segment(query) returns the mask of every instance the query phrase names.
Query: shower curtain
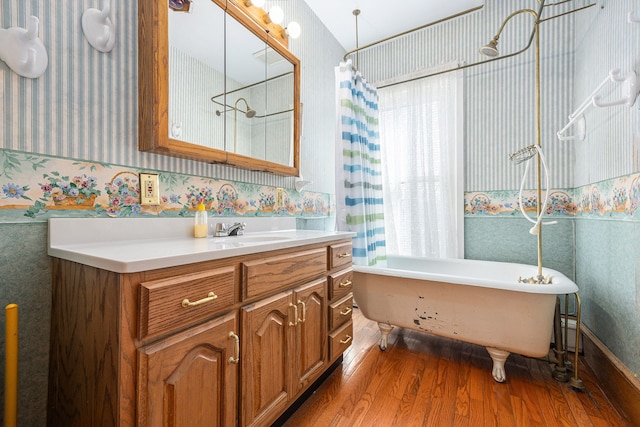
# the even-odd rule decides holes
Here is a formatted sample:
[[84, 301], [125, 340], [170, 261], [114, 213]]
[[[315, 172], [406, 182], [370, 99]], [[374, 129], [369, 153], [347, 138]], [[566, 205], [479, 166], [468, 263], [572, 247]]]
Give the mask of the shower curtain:
[[353, 240], [353, 263], [360, 265], [383, 265], [386, 259], [380, 149], [378, 123], [379, 118], [377, 89], [368, 83], [352, 65], [351, 59], [335, 68], [336, 82], [337, 119], [336, 128], [336, 205], [337, 212], [336, 226], [339, 231], [351, 231], [357, 233]]

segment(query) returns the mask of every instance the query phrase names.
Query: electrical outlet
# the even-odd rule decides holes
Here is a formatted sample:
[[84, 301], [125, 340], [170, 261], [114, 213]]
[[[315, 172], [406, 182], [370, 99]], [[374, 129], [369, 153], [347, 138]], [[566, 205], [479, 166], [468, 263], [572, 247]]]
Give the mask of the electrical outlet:
[[284, 206], [284, 189], [282, 188], [276, 188], [276, 207], [280, 207]]
[[139, 173], [139, 179], [141, 190], [141, 205], [160, 205], [159, 179], [159, 175], [157, 174]]

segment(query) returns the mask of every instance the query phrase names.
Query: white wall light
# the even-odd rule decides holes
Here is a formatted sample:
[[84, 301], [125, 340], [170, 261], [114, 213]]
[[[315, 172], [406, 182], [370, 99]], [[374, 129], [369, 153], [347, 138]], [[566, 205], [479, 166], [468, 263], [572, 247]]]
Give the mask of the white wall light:
[[296, 21], [292, 21], [286, 26], [285, 30], [289, 37], [293, 39], [295, 39], [299, 37], [301, 33], [301, 27]]
[[284, 18], [284, 13], [281, 7], [277, 6], [272, 6], [268, 13], [270, 18], [273, 23], [278, 24], [278, 25], [282, 23]]

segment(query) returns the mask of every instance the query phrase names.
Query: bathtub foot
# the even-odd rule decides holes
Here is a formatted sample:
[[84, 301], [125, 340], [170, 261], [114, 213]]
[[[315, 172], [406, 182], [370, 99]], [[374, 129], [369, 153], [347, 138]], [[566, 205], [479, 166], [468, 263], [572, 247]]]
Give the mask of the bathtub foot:
[[491, 347], [485, 347], [493, 360], [493, 364], [492, 375], [495, 381], [500, 382], [504, 382], [506, 379], [506, 374], [504, 366], [506, 360], [510, 354], [510, 352]]
[[393, 329], [394, 327], [387, 323], [383, 323], [379, 322], [378, 324], [381, 334], [380, 340], [379, 343], [379, 348], [383, 351], [387, 350], [388, 341], [388, 337], [390, 333]]

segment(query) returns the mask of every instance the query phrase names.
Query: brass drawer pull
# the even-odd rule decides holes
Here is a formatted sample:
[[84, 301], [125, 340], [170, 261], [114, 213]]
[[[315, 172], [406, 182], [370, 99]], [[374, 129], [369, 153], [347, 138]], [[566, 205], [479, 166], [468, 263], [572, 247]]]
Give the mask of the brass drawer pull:
[[300, 322], [300, 323], [304, 323], [306, 320], [306, 305], [303, 301], [299, 300], [296, 303], [302, 305], [302, 318], [297, 320], [301, 321]]
[[235, 350], [235, 357], [231, 356], [230, 358], [229, 356], [228, 362], [232, 364], [238, 364], [240, 360], [239, 349], [239, 337], [233, 332], [229, 332], [228, 336], [234, 340]]
[[341, 282], [338, 286], [342, 288], [347, 287], [352, 285], [352, 281], [350, 280], [345, 281], [347, 282]]
[[289, 321], [289, 326], [294, 327], [292, 326], [297, 326], [298, 322], [298, 307], [292, 303], [290, 303], [289, 306], [294, 308], [294, 317], [295, 321], [293, 322]]
[[200, 300], [194, 302], [190, 302], [189, 299], [183, 299], [181, 303], [182, 307], [186, 308], [188, 307], [192, 307], [206, 303], [214, 300], [218, 298], [218, 296], [213, 292], [209, 292], [207, 296], [207, 297], [204, 298]]
[[352, 308], [347, 308], [343, 313], [341, 310], [340, 315], [345, 316], [349, 315], [352, 312]]
[[347, 338], [343, 340], [339, 340], [340, 344], [345, 344], [349, 343], [352, 339], [352, 337], [348, 335], [346, 335]]
[[344, 253], [338, 254], [337, 257], [340, 258], [347, 258], [351, 256], [351, 254], [346, 252]]

